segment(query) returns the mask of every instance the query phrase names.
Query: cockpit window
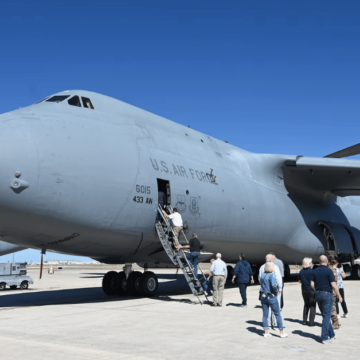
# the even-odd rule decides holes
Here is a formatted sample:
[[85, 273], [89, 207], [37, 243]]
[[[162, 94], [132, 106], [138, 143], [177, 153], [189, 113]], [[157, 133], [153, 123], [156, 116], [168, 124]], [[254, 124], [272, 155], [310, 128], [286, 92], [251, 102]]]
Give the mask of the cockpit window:
[[50, 97], [47, 97], [35, 103], [36, 104], [38, 104], [44, 101]]
[[82, 97], [83, 106], [86, 108], [93, 109], [94, 109], [94, 108], [90, 99], [85, 97]]
[[68, 98], [71, 95], [57, 95], [52, 97], [45, 101], [50, 102], [54, 102], [59, 103]]
[[72, 98], [68, 100], [69, 105], [78, 106], [76, 107], [81, 107], [80, 99], [79, 96], [76, 96], [72, 97]]

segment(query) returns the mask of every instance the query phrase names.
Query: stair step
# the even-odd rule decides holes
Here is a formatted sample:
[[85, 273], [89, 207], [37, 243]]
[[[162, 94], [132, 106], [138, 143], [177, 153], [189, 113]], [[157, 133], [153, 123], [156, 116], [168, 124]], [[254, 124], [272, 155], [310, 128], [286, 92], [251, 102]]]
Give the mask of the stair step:
[[[159, 239], [166, 253], [175, 266], [180, 267], [191, 290], [194, 296], [199, 296], [204, 295], [208, 299], [203, 289], [199, 280], [195, 276], [192, 268], [191, 267], [182, 249], [174, 253], [173, 246], [169, 239], [169, 235], [174, 236], [172, 227], [166, 217], [160, 212], [165, 224], [165, 229], [160, 222], [155, 222], [155, 227], [157, 231]], [[187, 243], [189, 242], [183, 232], [184, 239], [185, 238]], [[170, 211], [172, 214], [172, 209], [170, 206]], [[162, 209], [159, 207], [160, 211]]]

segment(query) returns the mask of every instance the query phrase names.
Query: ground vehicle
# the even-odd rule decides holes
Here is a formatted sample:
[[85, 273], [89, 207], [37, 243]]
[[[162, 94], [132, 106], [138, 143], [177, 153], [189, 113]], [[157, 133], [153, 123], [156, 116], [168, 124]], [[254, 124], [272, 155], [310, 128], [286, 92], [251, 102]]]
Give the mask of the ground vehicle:
[[33, 284], [33, 279], [27, 275], [27, 263], [0, 263], [0, 291], [6, 290], [6, 286], [8, 286], [12, 289], [16, 289], [18, 287], [23, 290], [28, 288], [29, 284]]

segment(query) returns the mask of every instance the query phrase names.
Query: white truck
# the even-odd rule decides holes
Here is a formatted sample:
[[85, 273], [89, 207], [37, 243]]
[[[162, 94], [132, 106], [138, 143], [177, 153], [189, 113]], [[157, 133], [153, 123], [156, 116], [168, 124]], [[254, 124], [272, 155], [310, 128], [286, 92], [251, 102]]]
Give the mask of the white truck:
[[18, 287], [23, 290], [28, 288], [29, 284], [33, 284], [33, 279], [27, 275], [27, 263], [0, 263], [0, 291], [6, 290], [6, 286], [10, 286], [10, 289], [15, 289]]

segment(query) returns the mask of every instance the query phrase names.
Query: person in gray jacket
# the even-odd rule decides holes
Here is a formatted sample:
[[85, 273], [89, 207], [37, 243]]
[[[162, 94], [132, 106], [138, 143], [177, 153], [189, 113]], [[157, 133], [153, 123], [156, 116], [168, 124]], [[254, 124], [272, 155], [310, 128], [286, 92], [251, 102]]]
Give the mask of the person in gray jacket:
[[282, 261], [276, 257], [275, 253], [273, 252], [269, 253], [274, 256], [274, 261], [275, 265], [277, 265], [280, 271], [280, 272], [282, 279], [282, 284], [280, 304], [280, 308], [283, 309], [284, 305], [283, 288], [284, 290], [284, 265]]

